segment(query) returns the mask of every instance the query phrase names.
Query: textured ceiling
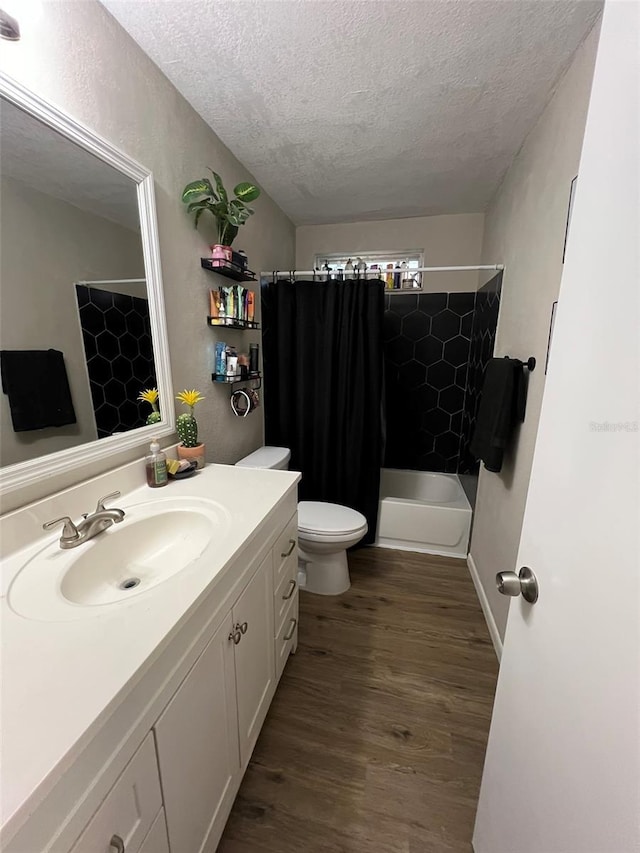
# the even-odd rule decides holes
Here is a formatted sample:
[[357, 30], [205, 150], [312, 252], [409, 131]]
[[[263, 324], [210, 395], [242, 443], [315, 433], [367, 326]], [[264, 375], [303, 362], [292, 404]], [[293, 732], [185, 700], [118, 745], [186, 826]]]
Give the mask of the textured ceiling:
[[[251, 0], [101, 0], [296, 224], [402, 217], [484, 210], [574, 52], [597, 18], [602, 3], [587, 0]], [[195, 176], [215, 163], [193, 163]]]
[[34, 189], [133, 230], [140, 231], [136, 183], [29, 114], [0, 98], [0, 174], [22, 183]]

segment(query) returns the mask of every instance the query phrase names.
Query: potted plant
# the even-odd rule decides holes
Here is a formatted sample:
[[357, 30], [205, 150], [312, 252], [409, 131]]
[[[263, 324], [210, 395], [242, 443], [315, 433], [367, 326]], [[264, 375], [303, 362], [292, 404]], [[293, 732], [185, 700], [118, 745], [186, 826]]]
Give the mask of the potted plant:
[[152, 409], [146, 420], [146, 425], [149, 425], [157, 423], [162, 419], [158, 406], [158, 401], [159, 395], [157, 389], [153, 388], [143, 390], [137, 398], [140, 402], [146, 402], [151, 405]]
[[204, 398], [202, 394], [194, 389], [181, 391], [176, 398], [180, 402], [189, 407], [189, 413], [183, 413], [178, 416], [176, 422], [176, 431], [181, 441], [177, 448], [178, 458], [196, 462], [198, 468], [203, 468], [205, 463], [205, 443], [198, 443], [198, 428], [194, 413], [194, 406]]
[[212, 247], [212, 258], [220, 265], [231, 261], [233, 256], [231, 246], [241, 227], [255, 211], [246, 205], [260, 196], [260, 188], [248, 182], [239, 183], [233, 190], [234, 197], [230, 199], [220, 176], [209, 168], [215, 183], [215, 188], [207, 177], [190, 183], [183, 189], [182, 200], [187, 206], [188, 213], [194, 213], [194, 225], [196, 229], [203, 211], [209, 211], [216, 220], [219, 242]]

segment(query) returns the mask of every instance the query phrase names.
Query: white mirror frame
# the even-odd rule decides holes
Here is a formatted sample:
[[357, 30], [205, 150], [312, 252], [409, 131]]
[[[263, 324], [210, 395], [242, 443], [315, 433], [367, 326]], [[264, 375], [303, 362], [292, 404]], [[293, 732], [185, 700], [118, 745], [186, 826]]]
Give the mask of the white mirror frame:
[[144, 263], [146, 276], [153, 349], [162, 418], [157, 424], [141, 427], [122, 434], [100, 439], [26, 461], [0, 468], [0, 497], [57, 474], [81, 468], [108, 457], [114, 453], [143, 447], [149, 444], [152, 436], [164, 437], [175, 432], [175, 414], [162, 283], [153, 176], [151, 172], [92, 131], [0, 71], [0, 96], [32, 115], [137, 183], [137, 192]]

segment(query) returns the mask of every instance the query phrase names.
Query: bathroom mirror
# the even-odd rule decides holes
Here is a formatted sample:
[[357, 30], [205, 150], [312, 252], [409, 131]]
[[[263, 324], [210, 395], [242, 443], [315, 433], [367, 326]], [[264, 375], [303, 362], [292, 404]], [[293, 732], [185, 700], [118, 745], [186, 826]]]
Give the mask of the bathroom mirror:
[[[174, 432], [174, 411], [165, 323], [152, 174], [86, 128], [4, 76], [0, 74], [0, 170], [2, 213], [0, 220], [0, 361], [2, 384], [0, 396], [0, 491], [6, 492], [27, 484], [30, 480], [87, 463], [119, 449], [146, 444], [151, 436]], [[137, 399], [142, 391], [157, 387], [159, 415], [153, 425], [146, 425], [153, 405]]]

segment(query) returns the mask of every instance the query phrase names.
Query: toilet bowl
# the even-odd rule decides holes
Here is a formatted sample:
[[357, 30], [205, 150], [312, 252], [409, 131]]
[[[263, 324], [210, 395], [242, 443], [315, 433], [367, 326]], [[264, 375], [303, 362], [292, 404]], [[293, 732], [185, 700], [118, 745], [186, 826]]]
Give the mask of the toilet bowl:
[[[356, 510], [336, 504], [316, 501], [301, 501], [298, 505], [298, 534], [299, 556], [304, 583], [299, 585], [307, 591], [323, 595], [338, 595], [348, 590], [350, 586], [346, 549], [358, 543], [366, 533], [368, 528], [366, 518]], [[265, 446], [240, 460], [235, 464], [241, 467], [284, 469], [288, 467], [290, 452], [288, 448]]]
[[336, 504], [312, 501], [301, 501], [298, 505], [298, 529], [299, 553], [306, 570], [305, 590], [322, 595], [336, 595], [346, 592], [350, 586], [346, 549], [358, 543], [367, 532], [368, 526], [365, 517], [355, 510]]

